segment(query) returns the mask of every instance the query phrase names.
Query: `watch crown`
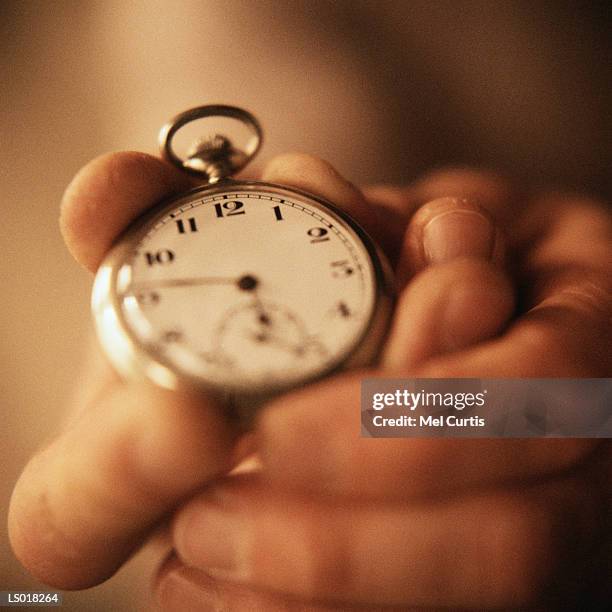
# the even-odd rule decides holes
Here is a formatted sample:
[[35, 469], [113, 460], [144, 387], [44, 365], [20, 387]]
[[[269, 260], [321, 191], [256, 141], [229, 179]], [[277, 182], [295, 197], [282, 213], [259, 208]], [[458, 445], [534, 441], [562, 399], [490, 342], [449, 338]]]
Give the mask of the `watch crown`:
[[228, 154], [233, 148], [231, 141], [225, 136], [218, 134], [213, 134], [206, 138], [200, 138], [193, 143], [187, 153], [188, 158], [197, 157], [201, 159], [206, 159], [210, 160], [227, 157]]
[[187, 168], [205, 174], [211, 183], [231, 175], [238, 164], [241, 164], [246, 156], [244, 152], [234, 148], [229, 138], [219, 134], [214, 134], [206, 138], [201, 138], [194, 142], [187, 153], [187, 158], [182, 164]]

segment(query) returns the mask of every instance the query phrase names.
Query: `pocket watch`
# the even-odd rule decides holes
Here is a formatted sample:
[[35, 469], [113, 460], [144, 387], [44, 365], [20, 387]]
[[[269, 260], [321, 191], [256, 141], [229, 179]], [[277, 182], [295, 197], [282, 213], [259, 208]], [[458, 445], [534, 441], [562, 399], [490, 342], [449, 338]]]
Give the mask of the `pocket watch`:
[[[358, 223], [332, 202], [298, 189], [271, 183], [231, 178], [259, 151], [263, 132], [255, 117], [243, 109], [222, 105], [208, 105], [182, 112], [162, 128], [159, 145], [164, 157], [182, 170], [205, 181], [202, 186], [159, 202], [120, 236], [100, 266], [93, 285], [92, 306], [96, 329], [103, 349], [119, 373], [127, 377], [143, 377], [165, 388], [198, 387], [221, 398], [231, 415], [248, 425], [260, 403], [288, 389], [299, 387], [343, 369], [368, 365], [375, 362], [388, 328], [393, 301], [391, 271], [384, 255]], [[243, 147], [236, 146], [226, 134], [216, 133], [195, 142], [182, 158], [174, 149], [175, 134], [190, 122], [204, 118], [234, 122], [249, 134]]]

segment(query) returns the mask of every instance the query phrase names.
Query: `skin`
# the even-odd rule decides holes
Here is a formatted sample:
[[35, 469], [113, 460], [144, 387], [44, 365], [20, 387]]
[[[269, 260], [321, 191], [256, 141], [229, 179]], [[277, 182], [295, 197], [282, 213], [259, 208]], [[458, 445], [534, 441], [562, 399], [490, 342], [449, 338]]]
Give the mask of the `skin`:
[[[163, 610], [296, 610], [527, 609], [577, 601], [588, 592], [607, 597], [605, 566], [611, 562], [611, 447], [608, 441], [561, 439], [534, 440], [368, 439], [359, 437], [359, 382], [364, 376], [501, 377], [611, 376], [612, 218], [597, 202], [579, 196], [522, 193], [497, 176], [469, 170], [439, 171], [406, 188], [378, 186], [357, 190], [324, 161], [294, 153], [273, 160], [263, 173], [263, 180], [291, 185], [319, 194], [347, 210], [378, 240], [396, 266], [399, 301], [380, 365], [374, 371], [346, 373], [277, 398], [260, 413], [253, 435], [240, 439], [211, 399], [190, 393], [173, 394], [142, 384], [121, 382], [99, 355], [92, 358], [86, 384], [63, 434], [29, 462], [15, 488], [9, 514], [9, 532], [16, 556], [41, 581], [67, 590], [90, 587], [107, 579], [162, 523], [175, 551], [162, 563], [153, 588]], [[190, 186], [190, 181], [159, 160], [139, 153], [116, 153], [94, 160], [75, 177], [62, 202], [61, 227], [68, 249], [79, 263], [94, 272], [115, 237], [130, 221], [161, 198]], [[237, 474], [227, 473], [255, 449], [260, 463]]]

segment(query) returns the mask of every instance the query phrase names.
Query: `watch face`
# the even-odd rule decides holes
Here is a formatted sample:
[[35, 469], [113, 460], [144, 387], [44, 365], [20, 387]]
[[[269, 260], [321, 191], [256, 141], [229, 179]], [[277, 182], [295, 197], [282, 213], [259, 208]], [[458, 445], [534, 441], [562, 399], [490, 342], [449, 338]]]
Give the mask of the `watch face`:
[[219, 387], [253, 392], [292, 386], [320, 376], [340, 365], [359, 345], [369, 329], [376, 307], [379, 282], [376, 256], [368, 238], [348, 218], [309, 195], [264, 183], [230, 183], [196, 191], [173, 201], [126, 235], [101, 269], [93, 293], [100, 334], [109, 355], [121, 367], [127, 345], [150, 356], [150, 365]]

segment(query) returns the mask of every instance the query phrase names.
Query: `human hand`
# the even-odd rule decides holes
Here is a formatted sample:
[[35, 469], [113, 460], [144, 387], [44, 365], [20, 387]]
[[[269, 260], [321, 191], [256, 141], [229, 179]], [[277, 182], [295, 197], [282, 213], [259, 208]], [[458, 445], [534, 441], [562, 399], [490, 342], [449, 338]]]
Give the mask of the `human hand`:
[[[30, 461], [14, 489], [9, 514], [9, 534], [16, 555], [31, 572], [46, 583], [65, 588], [85, 588], [99, 583], [112, 575], [157, 528], [172, 509], [191, 493], [232, 468], [243, 453], [236, 429], [222, 416], [222, 408], [200, 393], [171, 393], [141, 383], [123, 383], [97, 350], [79, 384], [80, 390], [65, 431]], [[79, 172], [64, 195], [60, 223], [66, 246], [77, 261], [93, 273], [118, 235], [136, 217], [162, 198], [193, 186], [193, 182], [167, 163], [141, 153], [118, 153], [96, 159]], [[321, 180], [339, 191], [339, 198], [347, 201], [344, 184], [332, 176]]]
[[[278, 399], [263, 412], [257, 428], [257, 445], [262, 461], [262, 473], [217, 482], [178, 511], [172, 528], [176, 556], [170, 557], [158, 577], [157, 590], [164, 609], [292, 610], [365, 609], [457, 609], [596, 608], [596, 598], [605, 603], [610, 557], [611, 443], [568, 439], [528, 440], [370, 439], [360, 437], [360, 373], [348, 374]], [[504, 377], [609, 376], [612, 295], [609, 275], [612, 221], [605, 211], [586, 199], [552, 194], [524, 200], [499, 179], [473, 172], [436, 173], [406, 191], [380, 188], [365, 191], [370, 200], [394, 209], [401, 222], [377, 234], [390, 251], [403, 235], [398, 264], [398, 280], [403, 289], [382, 366], [368, 376], [411, 377]], [[491, 219], [498, 218], [505, 229], [510, 257], [504, 258], [503, 238]], [[510, 278], [519, 290], [519, 304], [513, 320]], [[376, 219], [361, 219], [376, 233]], [[505, 258], [512, 275], [502, 272]], [[433, 229], [433, 217], [444, 224]], [[314, 190], [316, 183], [299, 185]]]
[[[29, 465], [16, 490], [11, 511], [11, 531], [15, 548], [25, 564], [46, 581], [75, 588], [96, 583], [111, 574], [160, 519], [184, 497], [233, 465], [232, 447], [235, 435], [218, 416], [218, 408], [202, 397], [173, 397], [163, 392], [120, 385], [108, 371], [92, 388], [90, 405], [62, 437]], [[378, 439], [370, 447], [357, 437], [354, 396], [357, 378], [346, 377], [278, 401], [264, 417], [259, 432], [265, 468], [263, 480], [237, 492], [270, 502], [269, 517], [276, 517], [278, 501], [288, 519], [287, 504], [306, 502], [307, 511], [295, 514], [307, 528], [322, 509], [326, 511], [330, 492], [338, 499], [338, 516], [350, 527], [354, 514], [353, 501], [361, 499], [384, 512], [398, 503], [396, 484], [389, 475], [398, 465], [398, 457], [433, 461], [442, 476], [453, 466], [463, 478], [454, 479], [455, 492], [444, 475], [436, 493], [432, 476], [427, 487], [410, 476], [410, 488], [399, 497], [405, 510], [425, 512], [424, 502], [524, 481], [531, 476], [559, 472], [580, 461], [590, 450], [590, 443], [508, 445], [502, 453], [497, 442], [483, 448], [469, 440], [463, 447], [437, 441], [405, 441], [396, 447]], [[403, 294], [394, 331], [385, 356], [386, 371], [407, 375], [431, 366], [444, 355], [496, 335], [510, 316], [512, 301], [509, 283], [489, 257], [499, 263], [502, 243], [494, 230], [490, 249], [477, 228], [482, 216], [459, 231], [461, 236], [472, 234], [465, 252], [445, 253], [447, 261], [423, 271]], [[125, 155], [98, 160], [78, 177], [67, 195], [64, 208], [64, 230], [68, 245], [79, 261], [94, 270], [115, 235], [130, 219], [168, 191], [183, 188], [182, 179], [163, 164], [145, 156]], [[188, 601], [189, 595], [226, 597], [254, 603], [287, 602], [286, 597], [261, 593], [267, 588], [308, 598], [329, 598], [347, 602], [389, 603], [389, 589], [380, 584], [373, 599], [368, 593], [368, 583], [353, 577], [354, 586], [327, 580], [331, 593], [315, 583], [298, 588], [299, 563], [278, 574], [280, 583], [267, 571], [245, 577], [247, 589], [219, 581], [195, 588], [184, 581], [184, 570], [171, 561], [159, 581], [161, 598]], [[385, 205], [398, 204], [394, 217], [405, 223], [379, 223], [358, 192], [324, 165], [308, 158], [288, 158], [271, 165], [265, 178], [315, 191], [347, 208], [392, 251], [397, 249], [413, 207], [430, 197], [407, 199], [405, 193], [386, 192]], [[338, 415], [326, 440], [355, 454], [356, 465], [384, 468], [370, 484], [380, 486], [380, 492], [360, 491], [353, 478], [355, 465], [344, 465], [340, 455], [329, 466], [309, 432], [318, 424], [306, 406], [320, 406], [323, 413]], [[405, 282], [417, 267], [427, 265], [420, 235], [429, 210], [475, 209], [471, 199], [432, 203], [413, 218], [400, 261], [400, 278]], [[347, 558], [323, 548], [307, 560], [316, 573], [321, 563], [342, 569]], [[259, 554], [274, 562], [270, 549], [279, 538], [261, 537]], [[427, 593], [403, 593], [400, 606], [429, 600]], [[449, 291], [460, 294], [456, 312], [445, 312], [443, 303]], [[309, 456], [285, 457], [279, 466], [274, 454], [302, 449]], [[491, 466], [490, 452], [499, 452], [513, 464]], [[177, 517], [175, 533], [179, 534], [193, 504]], [[291, 444], [301, 430], [310, 443]], [[485, 464], [485, 478], [476, 478], [475, 466]], [[150, 404], [145, 414], [138, 410], [146, 394]], [[481, 316], [465, 318], [477, 302]], [[435, 552], [422, 543], [431, 567]], [[471, 563], [486, 563], [486, 558], [474, 552]], [[443, 193], [464, 195], [457, 185]], [[178, 552], [189, 559], [177, 535]], [[497, 375], [494, 367], [475, 375]], [[370, 197], [381, 199], [381, 190], [371, 190]], [[483, 203], [502, 205], [499, 196]], [[459, 255], [478, 257], [482, 260], [459, 260]], [[313, 462], [309, 453], [315, 452], [322, 462]], [[208, 568], [205, 557], [194, 564]], [[318, 469], [334, 477], [321, 479]], [[449, 245], [447, 235], [438, 246]], [[262, 521], [266, 513], [250, 517]], [[462, 374], [449, 369], [445, 376]], [[357, 521], [367, 526], [367, 515]], [[393, 547], [386, 558], [394, 559]], [[345, 528], [337, 534], [350, 536]], [[419, 188], [426, 194], [427, 182]], [[367, 553], [358, 559], [368, 562]]]

